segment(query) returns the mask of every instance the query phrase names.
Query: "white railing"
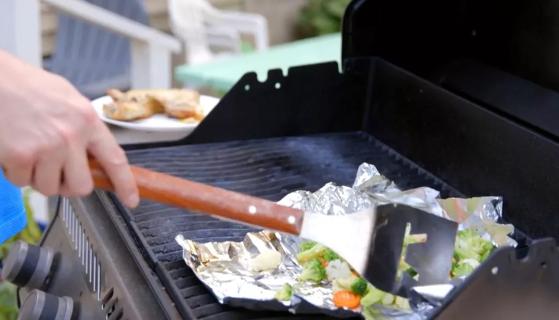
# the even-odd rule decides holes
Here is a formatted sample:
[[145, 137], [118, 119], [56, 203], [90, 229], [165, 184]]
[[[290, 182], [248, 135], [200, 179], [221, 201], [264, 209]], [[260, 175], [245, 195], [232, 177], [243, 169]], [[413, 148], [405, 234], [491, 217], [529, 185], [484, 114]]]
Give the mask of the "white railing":
[[129, 38], [131, 42], [131, 87], [136, 88], [167, 88], [171, 86], [171, 55], [181, 51], [181, 45], [179, 41], [171, 36], [142, 24], [81, 0], [0, 0], [0, 48], [4, 49], [34, 65], [40, 66], [42, 61], [41, 52], [41, 25], [40, 2], [47, 4], [55, 9]]

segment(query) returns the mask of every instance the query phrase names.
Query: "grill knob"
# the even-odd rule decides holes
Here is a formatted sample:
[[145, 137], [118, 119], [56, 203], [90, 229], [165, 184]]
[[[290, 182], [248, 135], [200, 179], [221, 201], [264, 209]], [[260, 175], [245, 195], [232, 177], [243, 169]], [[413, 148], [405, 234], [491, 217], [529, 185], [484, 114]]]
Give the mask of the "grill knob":
[[3, 278], [21, 287], [37, 288], [40, 289], [46, 286], [50, 273], [54, 255], [53, 251], [49, 248], [34, 246], [18, 240], [12, 247], [8, 255], [4, 261], [4, 265], [2, 271], [2, 278]]
[[30, 292], [25, 299], [20, 309], [18, 320], [71, 320], [74, 312], [74, 305], [73, 300], [69, 297], [58, 297], [36, 289]]

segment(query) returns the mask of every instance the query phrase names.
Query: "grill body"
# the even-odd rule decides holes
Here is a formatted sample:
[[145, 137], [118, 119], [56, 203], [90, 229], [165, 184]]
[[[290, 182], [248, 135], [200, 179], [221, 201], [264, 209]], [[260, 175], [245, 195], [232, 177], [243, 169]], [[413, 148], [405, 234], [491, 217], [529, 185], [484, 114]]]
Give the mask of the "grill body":
[[[274, 71], [265, 83], [258, 82], [252, 74], [246, 75], [187, 140], [176, 143], [133, 147], [126, 152], [133, 164], [276, 201], [293, 190], [315, 190], [330, 181], [345, 185], [351, 185], [358, 166], [363, 162], [373, 163], [384, 174], [404, 188], [427, 186], [440, 190], [443, 196], [493, 193], [491, 188], [515, 196], [518, 189], [509, 185], [513, 178], [543, 173], [556, 174], [552, 163], [542, 163], [540, 167], [513, 175], [527, 157], [557, 158], [559, 151], [551, 146], [553, 142], [500, 115], [478, 106], [397, 67], [378, 59], [356, 59], [347, 61], [342, 75], [332, 63], [295, 68], [285, 77]], [[115, 319], [202, 319], [325, 318], [318, 315], [295, 316], [273, 312], [240, 309], [219, 304], [182, 261], [181, 252], [173, 238], [179, 233], [198, 241], [240, 240], [252, 228], [145, 201], [136, 210], [128, 211], [110, 194], [97, 193], [87, 198], [63, 201], [59, 214], [51, 229], [69, 229], [65, 232], [48, 232], [43, 245], [51, 247], [65, 240], [72, 251], [66, 248], [60, 256], [73, 256], [82, 271], [52, 280], [49, 292], [72, 297], [83, 304], [82, 311], [92, 308]], [[553, 271], [557, 255], [553, 241], [540, 243], [530, 240], [541, 235], [554, 235], [554, 224], [544, 225], [537, 223], [540, 214], [553, 222], [554, 199], [544, 203], [537, 202], [540, 192], [523, 192], [523, 198], [509, 200], [508, 218], [528, 234], [528, 238], [519, 237], [529, 253], [520, 265], [530, 267], [517, 269], [517, 252], [505, 250], [495, 255], [462, 289], [464, 296], [457, 293], [433, 317], [455, 319], [459, 315], [476, 318], [476, 309], [468, 308], [469, 302], [482, 303], [486, 297], [487, 276], [496, 282], [492, 286], [497, 292], [512, 282], [513, 287], [522, 287], [542, 278], [550, 286], [540, 298], [544, 300], [557, 297], [557, 279]], [[83, 281], [79, 296], [76, 291], [67, 292], [59, 281], [68, 281], [77, 277]], [[514, 161], [504, 161], [519, 147], [532, 152], [527, 155], [519, 153]], [[524, 205], [536, 205], [542, 211], [524, 215]], [[492, 308], [506, 308], [507, 313], [514, 314], [514, 306], [496, 303]], [[509, 291], [508, 302], [522, 297], [524, 292]], [[101, 271], [88, 264], [89, 255], [95, 256]], [[100, 285], [88, 282], [93, 268], [93, 279], [98, 272]], [[495, 263], [502, 272], [491, 277]], [[76, 238], [73, 228], [86, 234]], [[525, 276], [510, 279], [510, 272]], [[492, 167], [479, 167], [480, 160]], [[275, 89], [275, 82], [281, 82], [281, 90]], [[497, 156], [489, 150], [502, 150]], [[309, 81], [316, 73], [322, 77]], [[464, 145], [476, 149], [475, 155]], [[557, 182], [543, 180], [551, 186]]]
[[[291, 68], [286, 75], [280, 70], [271, 70], [266, 81], [259, 81], [253, 73], [246, 74], [195, 131], [184, 141], [130, 147], [127, 152], [132, 163], [205, 183], [277, 201], [292, 190], [314, 190], [331, 181], [340, 184], [351, 184], [357, 168], [363, 161], [375, 164], [381, 172], [404, 188], [428, 186], [441, 190], [442, 196], [503, 195], [505, 219], [519, 228], [520, 248], [498, 250], [431, 315], [435, 319], [555, 319], [559, 313], [559, 275], [559, 253], [554, 239], [559, 238], [559, 196], [559, 138], [552, 119], [559, 117], [558, 104], [553, 68], [545, 68], [550, 59], [535, 59], [533, 51], [507, 54], [516, 47], [531, 44], [526, 34], [548, 29], [557, 18], [549, 1], [498, 1], [488, 6], [482, 1], [437, 1], [414, 4], [400, 1], [352, 0], [343, 23], [343, 73], [335, 63]], [[70, 296], [79, 306], [79, 319], [94, 319], [105, 316], [111, 319], [318, 319], [326, 317], [250, 310], [220, 305], [185, 265], [173, 238], [179, 232], [196, 241], [239, 240], [252, 228], [145, 201], [138, 208], [129, 212], [110, 194], [96, 193], [84, 199], [62, 200], [57, 216], [41, 244], [56, 251], [53, 276], [45, 291], [60, 296]], [[503, 29], [491, 21], [492, 13], [517, 26]], [[555, 47], [544, 42], [539, 53], [553, 52]], [[544, 106], [544, 117], [529, 107]], [[524, 16], [543, 16], [541, 24]], [[544, 40], [555, 33], [543, 32]]]

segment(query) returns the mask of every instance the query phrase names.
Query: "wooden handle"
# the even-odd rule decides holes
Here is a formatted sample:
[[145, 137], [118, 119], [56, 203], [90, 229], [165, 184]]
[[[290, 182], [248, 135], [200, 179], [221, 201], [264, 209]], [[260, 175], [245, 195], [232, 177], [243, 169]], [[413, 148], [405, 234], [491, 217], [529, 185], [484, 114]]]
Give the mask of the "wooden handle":
[[[142, 168], [130, 166], [135, 177], [139, 190], [141, 198], [217, 216], [265, 228], [297, 235], [300, 233], [304, 213], [300, 210], [282, 206], [270, 201], [195, 182]], [[98, 188], [110, 191], [114, 191], [112, 184], [100, 165], [94, 160], [90, 160], [89, 163], [95, 185]]]

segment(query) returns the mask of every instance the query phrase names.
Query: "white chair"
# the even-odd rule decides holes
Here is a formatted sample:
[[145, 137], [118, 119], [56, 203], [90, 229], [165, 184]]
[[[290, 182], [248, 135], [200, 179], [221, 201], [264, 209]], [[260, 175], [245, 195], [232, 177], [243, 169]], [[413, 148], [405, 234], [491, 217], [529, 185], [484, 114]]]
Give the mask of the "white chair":
[[232, 11], [221, 11], [216, 9], [206, 0], [168, 0], [171, 25], [174, 34], [184, 42], [186, 63], [195, 64], [207, 62], [223, 56], [241, 53], [242, 35], [249, 35], [253, 39], [256, 51], [265, 50], [269, 45], [267, 21], [262, 15]]
[[[181, 46], [180, 41], [168, 35], [136, 21], [86, 1], [78, 0], [0, 0], [0, 47], [36, 66], [42, 66], [41, 52], [40, 15], [40, 3], [46, 4], [66, 15], [125, 37], [130, 40], [129, 59], [129, 80], [131, 88], [166, 88], [171, 86], [171, 53], [180, 52]], [[88, 45], [94, 48], [92, 52], [99, 54], [106, 52], [94, 47], [100, 45], [98, 41], [89, 41]], [[126, 1], [103, 0], [105, 4], [112, 4]], [[82, 37], [77, 30], [73, 30], [73, 37]], [[60, 66], [65, 67], [65, 61], [61, 61]], [[113, 55], [122, 51], [114, 50]], [[85, 56], [79, 53], [79, 59]], [[92, 76], [91, 73], [84, 76]], [[112, 82], [110, 86], [116, 85]], [[133, 0], [139, 3], [140, 0]], [[70, 61], [66, 61], [69, 66]]]

